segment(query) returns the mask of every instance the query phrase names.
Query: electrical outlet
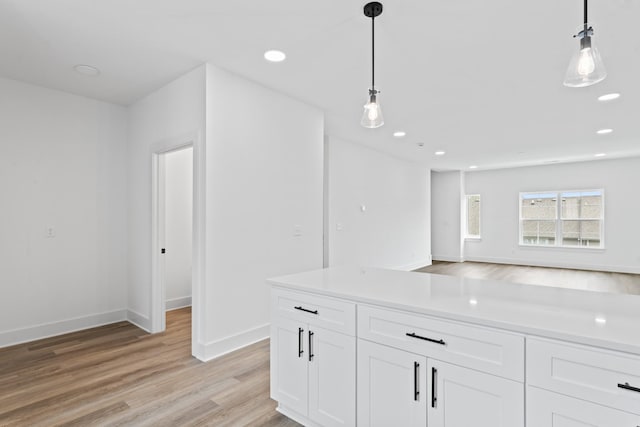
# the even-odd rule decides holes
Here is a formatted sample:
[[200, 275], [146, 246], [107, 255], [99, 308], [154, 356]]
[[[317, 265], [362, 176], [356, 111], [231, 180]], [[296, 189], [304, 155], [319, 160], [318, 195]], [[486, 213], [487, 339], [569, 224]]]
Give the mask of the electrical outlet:
[[52, 227], [48, 227], [45, 232], [45, 237], [48, 238], [54, 238], [55, 236], [55, 229]]
[[298, 237], [302, 236], [302, 229], [301, 225], [296, 225], [294, 226], [293, 235], [294, 237]]

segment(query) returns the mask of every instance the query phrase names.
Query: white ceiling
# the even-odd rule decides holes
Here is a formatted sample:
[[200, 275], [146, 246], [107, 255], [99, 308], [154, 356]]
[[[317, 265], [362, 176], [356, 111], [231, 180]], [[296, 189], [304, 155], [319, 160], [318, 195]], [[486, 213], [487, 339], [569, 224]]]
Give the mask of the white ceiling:
[[[640, 0], [591, 0], [590, 13], [595, 29], [595, 39], [610, 74], [604, 82], [591, 87], [578, 89], [561, 86], [566, 66], [578, 43], [571, 37], [582, 20], [582, 0], [515, 1], [511, 0], [386, 0], [383, 13], [376, 21], [376, 79], [386, 123], [382, 128], [371, 130], [358, 126], [370, 79], [370, 20], [361, 14], [365, 1], [345, 0], [134, 0], [0, 0], [0, 76], [126, 105], [138, 99], [198, 65], [208, 61], [321, 108], [326, 114], [327, 133], [364, 144], [397, 156], [422, 162], [436, 169], [466, 169], [473, 164], [481, 169], [594, 159], [594, 153], [607, 152], [607, 158], [640, 156], [640, 129], [638, 110], [640, 93], [640, 41], [636, 29], [640, 15]], [[283, 49], [288, 55], [286, 62], [275, 64], [265, 62], [262, 53], [269, 48]], [[82, 76], [72, 71], [75, 64], [90, 64], [102, 70], [99, 77]], [[595, 100], [599, 94], [621, 92], [622, 98], [604, 104]], [[401, 140], [391, 137], [394, 130], [405, 130], [408, 136]], [[605, 127], [614, 129], [613, 134], [600, 136], [594, 131]], [[435, 157], [434, 150], [446, 150], [446, 156]]]

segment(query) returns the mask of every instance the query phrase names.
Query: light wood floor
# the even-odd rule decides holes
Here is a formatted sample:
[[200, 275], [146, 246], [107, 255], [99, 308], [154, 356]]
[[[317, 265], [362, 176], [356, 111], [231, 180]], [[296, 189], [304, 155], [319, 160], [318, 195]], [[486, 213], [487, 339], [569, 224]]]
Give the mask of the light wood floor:
[[190, 356], [191, 310], [187, 308], [167, 313], [167, 332], [153, 336], [126, 322], [119, 323], [0, 349], [0, 426], [228, 426], [299, 426], [275, 411], [275, 402], [269, 398], [269, 340], [263, 341], [204, 364]]
[[470, 262], [457, 263], [434, 261], [433, 265], [415, 271], [473, 278], [499, 280], [525, 284], [551, 286], [605, 292], [640, 295], [640, 275], [554, 268], [525, 266]]

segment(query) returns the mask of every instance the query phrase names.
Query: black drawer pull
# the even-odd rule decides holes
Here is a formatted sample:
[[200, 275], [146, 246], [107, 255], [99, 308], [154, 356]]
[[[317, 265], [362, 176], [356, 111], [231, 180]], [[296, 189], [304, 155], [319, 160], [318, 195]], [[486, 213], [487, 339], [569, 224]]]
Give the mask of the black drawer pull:
[[429, 342], [436, 343], [442, 345], [446, 345], [445, 341], [441, 339], [439, 340], [437, 340], [421, 336], [417, 335], [416, 334], [412, 332], [413, 333], [406, 333], [406, 337], [407, 336], [414, 338], [424, 340]]
[[618, 384], [618, 387], [623, 389], [632, 391], [640, 393], [640, 388], [639, 388], [629, 385], [628, 381], [627, 383], [622, 384]]
[[303, 311], [309, 313], [316, 315], [318, 315], [318, 310], [312, 310], [306, 309], [301, 306], [295, 306], [297, 307], [293, 307], [297, 310]]
[[418, 362], [414, 362], [414, 401], [418, 401], [420, 392], [419, 391], [419, 385], [418, 374], [419, 366], [420, 366]]

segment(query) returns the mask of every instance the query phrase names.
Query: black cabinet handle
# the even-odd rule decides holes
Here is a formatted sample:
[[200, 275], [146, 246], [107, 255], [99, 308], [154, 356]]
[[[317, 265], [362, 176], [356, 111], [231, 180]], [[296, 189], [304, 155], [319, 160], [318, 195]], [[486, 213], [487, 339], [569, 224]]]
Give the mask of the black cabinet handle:
[[306, 309], [301, 306], [295, 306], [294, 309], [302, 311], [316, 315], [318, 315], [318, 310], [312, 310]]
[[419, 382], [418, 378], [419, 366], [420, 366], [418, 362], [414, 362], [414, 401], [418, 401], [419, 399]]
[[446, 345], [445, 341], [441, 339], [440, 340], [436, 340], [431, 338], [424, 337], [416, 334], [412, 332], [413, 333], [406, 333], [406, 336], [410, 336], [408, 337], [419, 339], [438, 344], [442, 345]]
[[632, 386], [627, 382], [623, 384], [620, 384], [619, 382], [618, 387], [623, 389], [640, 393], [640, 388], [639, 388]]
[[304, 331], [303, 328], [299, 328], [298, 335], [298, 357], [301, 358], [304, 351], [303, 352], [302, 340], [302, 336]]
[[432, 367], [432, 391], [431, 389], [432, 395], [431, 404], [432, 408], [436, 408], [437, 406], [437, 369], [434, 367]]
[[313, 352], [312, 345], [314, 333], [315, 332], [309, 331], [309, 361], [313, 361], [312, 360], [314, 356]]

